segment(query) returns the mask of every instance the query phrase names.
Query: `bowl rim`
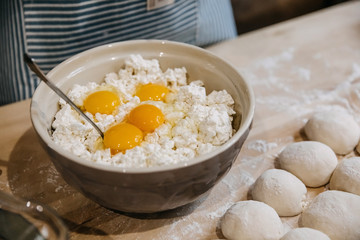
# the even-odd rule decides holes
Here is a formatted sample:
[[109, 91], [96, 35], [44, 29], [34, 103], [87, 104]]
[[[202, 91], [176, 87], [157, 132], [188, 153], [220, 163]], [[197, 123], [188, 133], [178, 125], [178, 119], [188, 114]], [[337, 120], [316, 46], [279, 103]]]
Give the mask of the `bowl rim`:
[[[50, 78], [63, 65], [68, 64], [77, 59], [92, 53], [106, 48], [117, 47], [121, 45], [146, 44], [165, 44], [185, 48], [189, 48], [193, 50], [209, 56], [222, 62], [234, 70], [241, 78], [246, 89], [243, 90], [249, 95], [249, 109], [246, 115], [246, 117], [241, 119], [240, 127], [232, 137], [226, 142], [220, 146], [208, 153], [200, 155], [185, 162], [161, 166], [143, 167], [123, 167], [99, 163], [87, 160], [63, 149], [52, 141], [48, 143], [43, 135], [46, 131], [41, 132], [37, 131], [37, 127], [41, 127], [39, 123], [34, 118], [34, 114], [36, 102], [37, 90], [41, 87], [47, 87], [42, 81], [34, 92], [30, 105], [30, 115], [33, 127], [42, 141], [51, 149], [69, 160], [81, 165], [91, 168], [111, 172], [116, 172], [132, 174], [141, 174], [167, 171], [179, 169], [191, 166], [203, 162], [212, 158], [229, 148], [239, 140], [246, 132], [250, 127], [253, 120], [255, 109], [255, 96], [252, 88], [249, 83], [231, 63], [209, 51], [200, 47], [185, 43], [166, 40], [152, 40], [132, 40], [110, 43], [95, 47], [76, 54], [60, 63], [51, 70], [46, 76]], [[52, 161], [57, 161], [51, 155]]]

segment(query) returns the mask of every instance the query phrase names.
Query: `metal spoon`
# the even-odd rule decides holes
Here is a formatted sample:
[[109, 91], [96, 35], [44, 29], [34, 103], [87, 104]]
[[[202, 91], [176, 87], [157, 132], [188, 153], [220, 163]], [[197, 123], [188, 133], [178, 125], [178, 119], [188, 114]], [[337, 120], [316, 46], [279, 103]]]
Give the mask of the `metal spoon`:
[[104, 134], [94, 122], [77, 107], [62, 91], [51, 82], [50, 82], [40, 69], [38, 66], [26, 52], [24, 55], [24, 60], [31, 70], [46, 84], [59, 96], [64, 100], [76, 111], [87, 121], [95, 128], [102, 138], [103, 139], [104, 138]]

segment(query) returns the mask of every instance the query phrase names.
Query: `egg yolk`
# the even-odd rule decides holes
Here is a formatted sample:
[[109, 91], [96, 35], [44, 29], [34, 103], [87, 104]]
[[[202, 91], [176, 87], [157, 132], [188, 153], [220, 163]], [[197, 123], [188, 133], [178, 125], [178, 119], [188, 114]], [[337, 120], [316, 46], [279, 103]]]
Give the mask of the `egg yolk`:
[[130, 113], [128, 119], [128, 121], [136, 126], [145, 132], [151, 132], [153, 131], [164, 122], [164, 116], [160, 109], [153, 105], [147, 104], [142, 104], [133, 109]]
[[104, 145], [106, 148], [110, 148], [112, 155], [116, 154], [120, 152], [125, 152], [125, 151], [134, 147], [138, 145], [142, 142], [143, 138], [143, 132], [137, 127], [131, 124], [127, 123], [124, 122], [114, 126], [105, 132], [104, 137]]
[[111, 114], [120, 103], [120, 100], [118, 96], [114, 92], [105, 90], [103, 91], [98, 91], [91, 94], [84, 100], [84, 106], [85, 110], [93, 114], [99, 113], [104, 114]]
[[141, 102], [142, 101], [152, 100], [155, 101], [162, 101], [165, 99], [166, 95], [169, 91], [170, 90], [166, 87], [161, 85], [155, 84], [150, 84], [152, 83], [140, 86], [135, 95], [139, 97]]

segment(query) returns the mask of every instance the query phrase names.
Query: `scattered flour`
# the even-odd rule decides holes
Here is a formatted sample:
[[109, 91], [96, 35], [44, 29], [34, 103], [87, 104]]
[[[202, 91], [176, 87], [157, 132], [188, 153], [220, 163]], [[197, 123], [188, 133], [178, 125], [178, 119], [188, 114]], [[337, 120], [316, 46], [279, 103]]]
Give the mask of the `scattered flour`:
[[357, 63], [353, 63], [352, 68], [352, 74], [347, 78], [346, 82], [350, 82], [351, 83], [355, 81], [355, 80], [359, 80], [360, 78], [360, 65]]
[[[325, 86], [329, 82], [328, 78], [331, 78], [329, 71], [336, 68], [329, 60], [332, 56], [326, 56], [320, 53], [316, 53], [313, 57], [319, 63], [315, 72], [323, 72], [328, 73], [325, 77], [312, 74], [313, 68], [297, 58], [297, 49], [293, 48], [289, 48], [274, 56], [259, 60], [246, 69], [240, 69], [245, 78], [249, 80], [255, 88], [263, 94], [257, 94], [256, 103], [261, 106], [265, 106], [271, 111], [287, 113], [299, 116], [310, 114], [316, 108], [336, 108], [340, 107], [345, 108], [348, 112], [353, 113], [359, 112], [360, 108], [360, 65], [356, 62], [350, 63], [348, 67], [350, 72], [349, 76], [341, 81], [336, 80], [336, 86], [330, 89]], [[324, 89], [311, 88], [311, 79], [320, 77], [324, 78]], [[283, 75], [283, 69], [290, 69], [293, 74]], [[337, 51], [349, 51], [340, 47]], [[264, 92], [259, 89], [266, 89]], [[334, 78], [337, 76], [333, 74]], [[305, 86], [304, 81], [307, 83]]]
[[294, 68], [294, 72], [298, 74], [301, 78], [307, 81], [310, 81], [311, 79], [311, 72], [310, 70], [305, 68], [300, 67], [298, 68]]
[[273, 56], [271, 57], [265, 58], [259, 61], [254, 64], [256, 68], [260, 68], [258, 67], [264, 68], [270, 71], [272, 71], [277, 68], [279, 68], [279, 64], [282, 62], [287, 62], [293, 60], [294, 56], [295, 48], [292, 47], [282, 52], [278, 55]]
[[249, 142], [246, 147], [249, 149], [255, 150], [261, 153], [265, 153], [274, 148], [278, 147], [278, 144], [275, 142], [268, 142], [264, 140], [254, 140], [250, 142]]

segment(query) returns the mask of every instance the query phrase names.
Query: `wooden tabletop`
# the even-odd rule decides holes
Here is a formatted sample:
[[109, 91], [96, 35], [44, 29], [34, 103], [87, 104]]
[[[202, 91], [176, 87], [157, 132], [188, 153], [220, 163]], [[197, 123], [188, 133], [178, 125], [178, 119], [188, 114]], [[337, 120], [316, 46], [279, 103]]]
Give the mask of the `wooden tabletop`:
[[[248, 189], [258, 176], [266, 169], [273, 168], [276, 157], [286, 144], [305, 139], [301, 131], [307, 119], [316, 111], [346, 108], [360, 124], [360, 1], [352, 1], [240, 36], [236, 39], [218, 44], [207, 49], [232, 63], [240, 70], [245, 78], [252, 84], [256, 97], [256, 110], [252, 130], [232, 169], [212, 191], [207, 197], [187, 206], [169, 212], [147, 215], [118, 213], [104, 208], [89, 200], [65, 183], [42, 148], [32, 127], [29, 115], [30, 100], [0, 107], [0, 189], [16, 196], [41, 202], [55, 209], [64, 220], [69, 229], [71, 239], [223, 239], [219, 225], [220, 218], [234, 202], [247, 199]], [[281, 218], [285, 226], [289, 229], [297, 226], [298, 217]], [[312, 199], [315, 195], [324, 190], [326, 186], [315, 189], [308, 189], [308, 200]]]

